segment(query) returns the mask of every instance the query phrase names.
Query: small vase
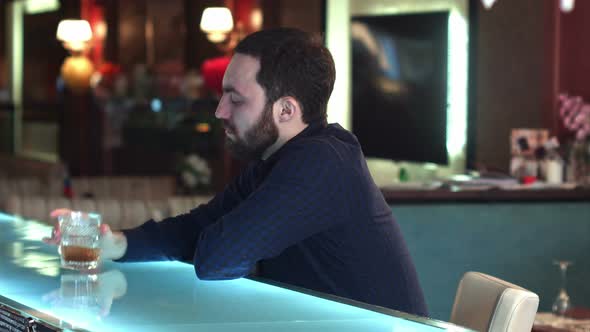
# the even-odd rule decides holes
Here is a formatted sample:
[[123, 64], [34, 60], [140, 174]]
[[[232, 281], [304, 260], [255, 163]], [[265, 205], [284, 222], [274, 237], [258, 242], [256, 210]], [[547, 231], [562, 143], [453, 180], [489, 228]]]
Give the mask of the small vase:
[[590, 185], [590, 142], [588, 139], [583, 141], [576, 141], [572, 144], [569, 155], [568, 182], [574, 182], [585, 186]]

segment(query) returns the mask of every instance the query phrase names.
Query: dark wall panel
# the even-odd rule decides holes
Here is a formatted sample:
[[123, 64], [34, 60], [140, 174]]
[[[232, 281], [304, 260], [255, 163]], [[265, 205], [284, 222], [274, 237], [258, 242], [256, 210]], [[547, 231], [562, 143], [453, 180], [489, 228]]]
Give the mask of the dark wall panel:
[[570, 13], [561, 14], [559, 20], [561, 24], [560, 31], [560, 86], [561, 90], [573, 94], [583, 96], [586, 101], [590, 101], [590, 44], [587, 39], [590, 34], [590, 1], [576, 1], [574, 10]]
[[119, 21], [118, 27], [119, 31], [118, 50], [118, 57], [121, 65], [125, 68], [131, 68], [133, 64], [142, 63], [146, 63], [146, 49], [145, 26], [145, 21], [147, 5], [145, 0], [136, 0], [134, 1], [120, 1], [118, 9], [119, 13], [118, 17]]
[[540, 5], [537, 0], [514, 0], [512, 1], [498, 1], [491, 10], [485, 10], [477, 0], [479, 10], [477, 44], [478, 52], [477, 66], [476, 109], [476, 160], [478, 164], [494, 169], [507, 170], [510, 158], [509, 137], [511, 128], [525, 127], [530, 128], [544, 127], [544, 108], [549, 106], [543, 104], [544, 81], [551, 78], [551, 68], [546, 65], [545, 57], [546, 43], [551, 42], [545, 38], [545, 14], [547, 7]]

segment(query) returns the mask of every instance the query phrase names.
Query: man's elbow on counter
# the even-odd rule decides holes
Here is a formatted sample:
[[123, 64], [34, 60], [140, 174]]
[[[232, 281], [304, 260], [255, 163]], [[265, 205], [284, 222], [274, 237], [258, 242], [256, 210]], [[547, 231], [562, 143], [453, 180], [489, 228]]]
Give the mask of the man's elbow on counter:
[[228, 280], [241, 278], [247, 274], [242, 272], [241, 269], [237, 268], [226, 267], [218, 266], [214, 268], [210, 266], [209, 267], [206, 263], [194, 261], [194, 265], [195, 271], [198, 279], [203, 280]]

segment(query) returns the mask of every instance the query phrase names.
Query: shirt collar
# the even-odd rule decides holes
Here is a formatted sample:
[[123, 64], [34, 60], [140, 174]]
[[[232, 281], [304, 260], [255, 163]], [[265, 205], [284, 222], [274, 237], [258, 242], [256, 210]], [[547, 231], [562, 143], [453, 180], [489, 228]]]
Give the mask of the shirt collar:
[[327, 123], [324, 121], [315, 121], [311, 123], [307, 126], [307, 127], [289, 141], [288, 143], [292, 141], [301, 137], [305, 137], [312, 136], [317, 133], [323, 129], [327, 127]]
[[276, 151], [267, 159], [264, 161], [260, 160], [265, 163], [270, 163], [276, 161], [283, 152], [288, 149], [288, 146], [293, 144], [294, 142], [298, 141], [303, 138], [313, 136], [315, 135], [327, 127], [327, 122], [319, 120], [312, 122], [303, 130], [288, 141]]

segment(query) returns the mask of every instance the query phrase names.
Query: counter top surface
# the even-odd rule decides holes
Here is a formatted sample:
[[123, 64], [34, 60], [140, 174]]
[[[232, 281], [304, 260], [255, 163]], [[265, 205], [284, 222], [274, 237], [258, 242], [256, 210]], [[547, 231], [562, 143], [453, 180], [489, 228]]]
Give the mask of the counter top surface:
[[308, 331], [435, 331], [452, 326], [456, 332], [464, 330], [448, 323], [418, 317], [390, 310], [323, 296], [318, 296], [246, 278], [224, 281], [199, 281], [191, 265], [178, 262], [126, 263], [104, 262], [99, 272], [88, 274], [60, 269], [57, 249], [39, 241], [50, 233], [50, 227], [33, 221], [25, 221], [0, 212], [0, 302], [18, 310], [24, 314], [62, 328], [92, 331]]
[[590, 202], [590, 188], [586, 187], [563, 188], [547, 187], [534, 187], [520, 186], [516, 188], [504, 189], [492, 187], [472, 188], [446, 187], [431, 189], [425, 186], [423, 187], [418, 186], [412, 187], [389, 186], [381, 188], [386, 201], [391, 204], [402, 203], [442, 203], [465, 202], [481, 203], [482, 202], [551, 202], [549, 201], [562, 202], [566, 201], [575, 202]]

